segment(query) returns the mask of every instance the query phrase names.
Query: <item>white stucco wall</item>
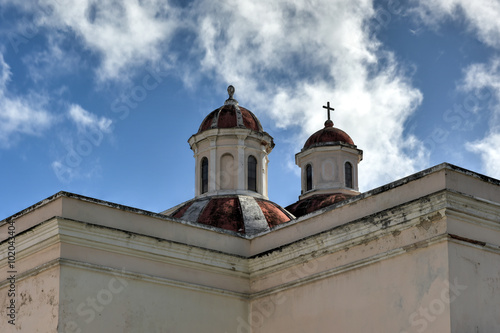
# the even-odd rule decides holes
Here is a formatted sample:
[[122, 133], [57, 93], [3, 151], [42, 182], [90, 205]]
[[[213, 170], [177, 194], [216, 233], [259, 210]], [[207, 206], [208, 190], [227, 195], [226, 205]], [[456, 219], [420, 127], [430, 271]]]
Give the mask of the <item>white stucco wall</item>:
[[[450, 332], [449, 307], [445, 308], [431, 321], [425, 319], [426, 314], [420, 311], [428, 311], [433, 301], [444, 289], [448, 276], [446, 243], [443, 242], [355, 269], [347, 270], [331, 276], [284, 290], [272, 295], [260, 298], [251, 303], [251, 314], [249, 318], [254, 327], [254, 333], [279, 332], [423, 332], [422, 327], [429, 332]], [[315, 264], [310, 262], [290, 272], [283, 272], [283, 277], [286, 281], [292, 276], [307, 276], [327, 263]]]
[[[8, 295], [9, 284], [0, 288], [0, 332], [4, 333], [17, 332], [42, 333], [51, 332], [57, 327], [59, 304], [59, 275], [60, 277], [59, 267], [55, 266], [41, 272], [23, 278], [21, 274], [17, 276], [20, 278], [15, 282], [16, 296], [15, 295], [17, 313], [14, 326], [8, 323], [10, 319], [7, 315], [7, 308], [11, 298]], [[1, 270], [2, 276], [2, 280], [6, 271]]]
[[118, 271], [109, 271], [105, 272], [68, 266], [63, 266], [61, 270], [61, 308], [58, 333], [94, 332], [146, 332], [150, 333], [179, 332], [235, 332], [237, 328], [237, 318], [244, 315], [248, 310], [245, 300], [232, 296], [197, 290], [191, 286], [182, 287], [171, 285], [167, 281], [145, 276], [141, 274], [132, 275]]
[[473, 244], [461, 242], [452, 242], [449, 244], [450, 264], [450, 282], [456, 291], [451, 306], [451, 314], [452, 332], [456, 333], [479, 332], [500, 332], [500, 252], [498, 248], [496, 252], [485, 250], [481, 244]]

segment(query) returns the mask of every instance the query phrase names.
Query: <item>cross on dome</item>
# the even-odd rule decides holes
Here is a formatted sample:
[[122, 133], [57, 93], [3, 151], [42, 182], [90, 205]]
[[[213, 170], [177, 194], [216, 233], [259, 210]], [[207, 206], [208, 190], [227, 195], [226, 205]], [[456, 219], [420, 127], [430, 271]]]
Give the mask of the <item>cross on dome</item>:
[[324, 109], [327, 109], [327, 121], [325, 121], [325, 127], [333, 127], [333, 122], [330, 118], [330, 111], [334, 111], [335, 109], [332, 107], [330, 107], [330, 102], [328, 101], [326, 106], [323, 106]]
[[328, 115], [328, 120], [330, 120], [330, 111], [334, 111], [335, 109], [332, 107], [330, 107], [330, 102], [328, 101], [326, 106], [323, 106], [323, 108], [327, 109]]

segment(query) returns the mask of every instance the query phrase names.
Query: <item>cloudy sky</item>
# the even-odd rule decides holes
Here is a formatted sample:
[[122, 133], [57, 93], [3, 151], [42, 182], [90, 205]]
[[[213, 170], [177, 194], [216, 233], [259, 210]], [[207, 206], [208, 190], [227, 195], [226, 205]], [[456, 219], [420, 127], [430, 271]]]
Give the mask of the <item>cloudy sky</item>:
[[432, 0], [408, 1], [320, 0], [286, 1], [250, 0], [227, 1], [83, 0], [0, 0], [0, 220], [62, 190], [153, 211], [160, 211], [194, 197], [194, 160], [186, 140], [196, 132], [203, 118], [227, 99], [226, 87], [231, 83], [236, 89], [235, 98], [259, 117], [265, 129], [275, 138], [276, 146], [270, 156], [269, 198], [284, 206], [296, 201], [300, 191], [298, 169], [294, 164], [294, 157], [310, 134], [321, 128], [326, 116], [322, 107], [328, 100], [335, 108], [332, 118], [336, 126], [346, 131], [365, 155], [359, 167], [361, 191], [366, 191], [440, 163], [447, 162], [500, 179], [500, 0]]

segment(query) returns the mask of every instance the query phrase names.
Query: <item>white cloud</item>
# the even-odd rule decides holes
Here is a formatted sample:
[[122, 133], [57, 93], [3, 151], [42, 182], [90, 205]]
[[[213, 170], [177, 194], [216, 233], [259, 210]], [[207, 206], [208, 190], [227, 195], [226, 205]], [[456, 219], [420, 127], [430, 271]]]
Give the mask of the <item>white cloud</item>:
[[68, 183], [76, 179], [83, 179], [101, 176], [101, 166], [98, 154], [91, 157], [89, 156], [101, 145], [106, 134], [111, 134], [113, 121], [103, 116], [100, 117], [84, 109], [79, 105], [75, 104], [71, 104], [67, 111], [67, 117], [76, 125], [78, 132], [78, 136], [67, 130], [62, 130], [58, 135], [60, 141], [64, 147], [64, 154], [58, 153], [58, 157], [52, 162], [51, 166], [58, 179], [64, 183]]
[[487, 175], [495, 178], [500, 179], [500, 132], [491, 132], [484, 138], [480, 140], [473, 142], [467, 143], [466, 148], [470, 151], [479, 154], [481, 158], [483, 165], [484, 170]]
[[495, 48], [500, 49], [500, 2], [492, 0], [417, 0], [413, 0], [416, 5], [413, 10], [426, 23], [432, 25], [437, 26], [450, 17], [454, 19], [460, 19], [464, 17], [469, 29], [477, 34], [479, 40], [488, 45]]
[[[153, 0], [95, 1], [91, 0], [75, 2], [44, 0], [41, 4], [52, 5], [53, 11], [40, 11], [36, 24], [55, 31], [64, 31], [79, 38], [83, 46], [100, 56], [100, 64], [96, 73], [100, 81], [126, 78], [134, 67], [164, 59], [175, 64], [187, 86], [193, 83], [192, 75], [205, 75], [213, 81], [236, 85], [236, 97], [259, 115], [266, 113], [281, 127], [299, 126], [296, 149], [300, 149], [307, 136], [324, 126], [325, 114], [322, 106], [329, 99], [336, 109], [332, 118], [337, 126], [348, 132], [359, 147], [365, 151], [360, 173], [363, 190], [407, 175], [427, 165], [427, 154], [421, 142], [404, 132], [404, 123], [423, 100], [420, 91], [413, 87], [408, 76], [394, 58], [370, 32], [370, 21], [375, 15], [372, 1], [366, 0], [269, 1], [265, 0], [215, 1], [198, 0], [183, 8], [176, 8], [163, 1]], [[185, 32], [190, 37], [181, 41], [186, 48], [181, 52], [175, 51], [175, 45], [168, 45], [178, 32]], [[81, 126], [89, 119], [75, 106], [74, 111]], [[102, 120], [94, 117], [93, 122]]]
[[52, 0], [28, 1], [19, 2], [10, 0], [3, 0], [35, 16], [34, 29], [41, 27], [65, 32], [68, 38], [73, 40], [75, 36], [80, 40], [85, 48], [101, 57], [100, 67], [96, 69], [96, 76], [101, 82], [107, 80], [124, 80], [128, 78], [131, 67], [141, 65], [147, 62], [158, 62], [162, 57], [161, 49], [169, 40], [181, 25], [178, 10], [162, 0], [126, 0], [120, 1], [110, 0], [56, 1]]
[[79, 131], [84, 132], [87, 130], [100, 130], [101, 132], [108, 133], [111, 131], [112, 120], [105, 117], [100, 117], [85, 110], [79, 105], [72, 104], [68, 111], [68, 115], [71, 120], [76, 124]]
[[[500, 57], [494, 55], [488, 62], [473, 64], [464, 69], [464, 75], [458, 88], [467, 94], [465, 100], [475, 101], [470, 107], [470, 111], [474, 113], [479, 111], [476, 102], [484, 103], [489, 111], [489, 129], [483, 138], [465, 144], [466, 149], [480, 155], [484, 171], [491, 176], [500, 178]], [[488, 0], [419, 0], [413, 10], [424, 23], [437, 27], [448, 19], [459, 21], [464, 21], [470, 31], [474, 33], [481, 42], [495, 49], [500, 49], [500, 2]]]
[[365, 151], [364, 160], [360, 166], [362, 175], [363, 190], [409, 174], [426, 165], [427, 154], [422, 145], [415, 137], [404, 134], [404, 123], [423, 99], [421, 93], [413, 87], [391, 53], [382, 51], [379, 41], [369, 36], [368, 21], [374, 14], [371, 1], [316, 1], [312, 4], [308, 1], [248, 1], [203, 2], [197, 9], [198, 42], [203, 54], [202, 69], [208, 73], [215, 73], [221, 80], [236, 85], [236, 99], [258, 113], [267, 112], [280, 127], [300, 126], [301, 132], [297, 140], [298, 150], [308, 136], [323, 126], [326, 115], [321, 106], [329, 99], [336, 109], [332, 117], [336, 125], [349, 133], [359, 148]]
[[85, 66], [81, 64], [81, 58], [74, 50], [64, 50], [61, 46], [64, 42], [65, 36], [61, 33], [54, 33], [47, 36], [47, 48], [37, 52], [30, 53], [23, 57], [23, 62], [27, 68], [30, 74], [30, 78], [35, 82], [44, 82], [48, 78], [52, 78], [61, 75], [75, 75], [80, 67]]
[[488, 88], [490, 93], [500, 98], [500, 57], [494, 57], [487, 63], [478, 63], [468, 66], [464, 71], [464, 77], [459, 89], [466, 91], [470, 91], [479, 90], [484, 88]]
[[[95, 157], [88, 160], [84, 161], [82, 156], [78, 155], [75, 151], [72, 151], [70, 156], [69, 154], [64, 157], [54, 161], [51, 164], [52, 169], [59, 180], [63, 183], [70, 183], [75, 180], [80, 179], [93, 179], [102, 175], [102, 168], [100, 159]], [[68, 165], [68, 160], [75, 164]], [[72, 146], [71, 139], [69, 145]]]
[[11, 74], [10, 67], [5, 62], [2, 54], [0, 54], [0, 146], [5, 147], [9, 147], [18, 139], [19, 135], [25, 134], [32, 135], [39, 135], [53, 124], [55, 119], [49, 112], [44, 109], [47, 103], [46, 98], [40, 95], [34, 94], [30, 94], [23, 96], [12, 96], [8, 91], [7, 87]]
[[466, 68], [464, 78], [460, 88], [468, 93], [472, 93], [482, 98], [483, 102], [488, 103], [490, 113], [489, 126], [489, 131], [483, 138], [466, 144], [466, 149], [480, 155], [484, 171], [490, 176], [500, 178], [500, 57], [492, 58], [488, 64], [474, 64]]

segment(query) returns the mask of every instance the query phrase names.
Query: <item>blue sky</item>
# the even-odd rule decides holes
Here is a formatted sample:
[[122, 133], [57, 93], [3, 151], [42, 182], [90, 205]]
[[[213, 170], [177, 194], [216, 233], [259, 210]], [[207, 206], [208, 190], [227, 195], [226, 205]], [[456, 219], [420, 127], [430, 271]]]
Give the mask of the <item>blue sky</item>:
[[261, 0], [218, 1], [58, 0], [22, 1], [0, 0], [0, 220], [62, 190], [157, 212], [192, 198], [194, 194], [194, 160], [186, 140], [196, 132], [203, 118], [227, 99], [226, 87], [231, 84], [236, 87], [235, 98], [258, 116], [265, 130], [274, 137], [276, 145], [269, 158], [269, 198], [284, 206], [296, 201], [300, 191], [299, 169], [294, 165], [294, 157], [310, 134], [321, 128], [326, 116], [322, 107], [328, 100], [335, 108], [332, 117], [336, 127], [346, 130], [365, 155], [359, 167], [360, 191], [366, 191], [442, 162], [447, 162], [500, 179], [500, 2], [495, 0], [364, 1], [360, 0], [273, 1]]

